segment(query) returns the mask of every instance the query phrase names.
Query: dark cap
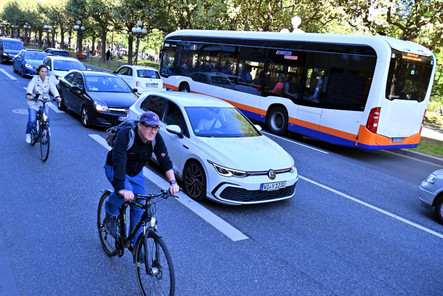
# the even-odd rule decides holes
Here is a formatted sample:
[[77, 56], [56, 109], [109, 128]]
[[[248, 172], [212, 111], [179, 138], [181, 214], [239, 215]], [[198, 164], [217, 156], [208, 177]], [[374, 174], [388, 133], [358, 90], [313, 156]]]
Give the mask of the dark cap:
[[141, 116], [139, 121], [146, 124], [155, 126], [159, 126], [159, 119], [158, 115], [151, 111], [144, 112]]

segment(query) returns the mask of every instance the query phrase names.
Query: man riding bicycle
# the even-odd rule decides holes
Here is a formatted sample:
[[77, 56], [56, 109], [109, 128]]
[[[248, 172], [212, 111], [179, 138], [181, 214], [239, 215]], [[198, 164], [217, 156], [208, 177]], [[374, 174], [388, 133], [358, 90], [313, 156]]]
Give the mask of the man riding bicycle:
[[[113, 186], [115, 191], [110, 195], [105, 205], [106, 216], [104, 222], [106, 229], [115, 237], [118, 230], [118, 225], [116, 217], [119, 213], [119, 207], [126, 201], [132, 200], [135, 194], [145, 194], [145, 183], [143, 173], [143, 168], [147, 163], [153, 152], [154, 152], [159, 163], [161, 170], [165, 172], [166, 177], [170, 184], [169, 190], [171, 194], [175, 194], [179, 192], [179, 187], [175, 179], [174, 173], [172, 169], [172, 163], [168, 155], [168, 152], [163, 139], [158, 133], [159, 127], [159, 117], [151, 111], [147, 111], [141, 116], [139, 121], [134, 129], [134, 135], [132, 147], [128, 148], [131, 138], [131, 129], [121, 129], [117, 134], [113, 149], [108, 152], [105, 167], [106, 176]], [[136, 223], [140, 219], [143, 212], [140, 208], [131, 205], [130, 214], [130, 232], [134, 228]], [[132, 247], [133, 247], [141, 230], [141, 228], [132, 241]], [[116, 193], [123, 197], [121, 199]], [[152, 144], [155, 138], [155, 145]]]

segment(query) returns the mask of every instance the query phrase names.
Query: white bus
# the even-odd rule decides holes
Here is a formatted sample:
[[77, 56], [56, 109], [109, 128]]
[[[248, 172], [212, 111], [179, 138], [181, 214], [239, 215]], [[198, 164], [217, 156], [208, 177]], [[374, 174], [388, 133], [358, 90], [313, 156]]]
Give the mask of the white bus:
[[162, 51], [160, 70], [166, 88], [204, 94], [222, 99], [234, 105], [252, 120], [266, 124], [268, 130], [276, 134], [284, 134], [288, 131], [335, 144], [365, 149], [413, 148], [419, 144], [422, 126], [431, 91], [436, 61], [431, 51], [415, 43], [382, 36], [315, 34], [302, 34], [271, 32], [215, 31], [203, 30], [180, 30], [166, 36]]

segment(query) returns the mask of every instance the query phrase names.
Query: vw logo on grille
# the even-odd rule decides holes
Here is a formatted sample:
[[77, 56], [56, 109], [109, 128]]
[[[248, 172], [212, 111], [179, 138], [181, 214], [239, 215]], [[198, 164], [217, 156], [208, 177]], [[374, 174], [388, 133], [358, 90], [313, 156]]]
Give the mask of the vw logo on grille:
[[268, 177], [271, 179], [275, 179], [276, 175], [275, 171], [272, 169], [271, 168], [268, 172]]

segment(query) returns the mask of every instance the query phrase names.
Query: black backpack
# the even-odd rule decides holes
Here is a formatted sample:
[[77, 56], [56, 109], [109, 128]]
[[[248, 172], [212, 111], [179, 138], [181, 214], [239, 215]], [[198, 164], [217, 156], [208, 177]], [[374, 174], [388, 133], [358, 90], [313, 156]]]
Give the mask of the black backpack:
[[130, 129], [129, 134], [129, 140], [127, 148], [128, 151], [132, 146], [134, 142], [135, 136], [135, 128], [137, 125], [138, 121], [132, 120], [126, 120], [122, 122], [117, 126], [114, 126], [106, 130], [107, 135], [106, 136], [106, 140], [109, 146], [112, 148], [114, 147], [116, 137], [118, 132], [122, 129]]

